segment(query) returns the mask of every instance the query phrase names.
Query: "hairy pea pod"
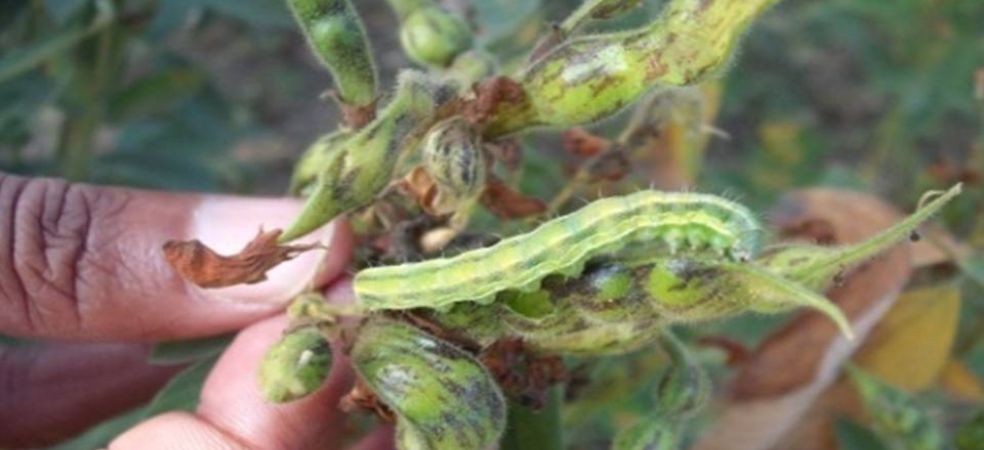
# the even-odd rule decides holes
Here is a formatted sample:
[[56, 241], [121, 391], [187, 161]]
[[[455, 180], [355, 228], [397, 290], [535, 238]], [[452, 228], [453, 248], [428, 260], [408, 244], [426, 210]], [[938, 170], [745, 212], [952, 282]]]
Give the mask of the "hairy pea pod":
[[444, 71], [444, 75], [458, 83], [461, 86], [462, 90], [471, 89], [473, 84], [496, 73], [498, 69], [498, 65], [494, 56], [486, 51], [478, 49], [472, 49], [457, 56], [452, 64]]
[[444, 308], [462, 301], [491, 302], [499, 292], [512, 289], [527, 292], [536, 290], [544, 277], [555, 274], [576, 278], [590, 259], [620, 251], [634, 245], [634, 253], [647, 249], [653, 253], [709, 252], [730, 260], [744, 260], [756, 254], [760, 245], [761, 228], [756, 218], [743, 206], [716, 196], [692, 193], [669, 193], [653, 191], [642, 191], [632, 195], [599, 200], [574, 213], [549, 221], [531, 232], [504, 240], [491, 247], [470, 251], [451, 258], [434, 259], [418, 263], [362, 270], [356, 277], [354, 287], [360, 305], [369, 310], [387, 309]]
[[375, 317], [363, 325], [352, 350], [352, 359], [355, 369], [379, 397], [398, 416], [397, 431], [397, 446], [403, 450], [445, 450], [489, 448], [497, 443], [505, 427], [506, 413], [505, 400], [496, 382], [479, 362], [466, 352], [405, 323]]
[[[792, 283], [756, 273], [753, 277], [747, 274], [762, 271], [748, 268], [751, 264], [727, 263], [691, 257], [665, 258], [658, 257], [648, 262], [629, 265], [611, 262], [591, 265], [577, 278], [550, 277], [544, 282], [540, 290], [524, 293], [512, 290], [501, 293], [495, 303], [488, 305], [460, 304], [446, 312], [435, 314], [435, 321], [452, 330], [458, 330], [484, 345], [505, 337], [521, 337], [531, 349], [545, 353], [589, 355], [619, 354], [640, 349], [659, 339], [664, 327], [675, 324], [699, 323], [731, 316], [750, 310], [768, 312], [797, 307], [810, 307], [822, 312], [838, 325], [844, 334], [851, 336], [850, 324], [838, 307], [819, 294]], [[500, 323], [493, 329], [487, 323]]]
[[905, 450], [936, 450], [944, 448], [945, 442], [944, 434], [940, 426], [929, 415], [925, 409], [906, 393], [888, 384], [869, 373], [856, 367], [848, 366], [847, 372], [859, 392], [865, 406], [873, 421], [874, 429], [884, 438], [892, 442], [894, 449]]
[[354, 134], [351, 130], [339, 130], [320, 137], [313, 142], [304, 153], [294, 168], [291, 178], [289, 190], [289, 194], [307, 196], [317, 180], [318, 175], [329, 162], [340, 152], [344, 150], [344, 142]]
[[308, 234], [342, 213], [370, 204], [378, 193], [391, 181], [398, 160], [403, 150], [416, 144], [420, 140], [414, 133], [420, 133], [427, 126], [438, 105], [454, 94], [453, 87], [430, 79], [420, 73], [408, 71], [401, 74], [395, 96], [373, 122], [338, 144], [339, 148], [330, 153], [318, 176], [318, 180], [301, 213], [279, 238], [280, 242], [288, 242]]
[[660, 344], [669, 357], [670, 367], [661, 379], [657, 392], [657, 409], [665, 415], [681, 418], [687, 418], [693, 416], [706, 405], [710, 396], [710, 381], [702, 366], [686, 349], [683, 343], [667, 329], [660, 334]]
[[397, 13], [401, 21], [400, 38], [402, 46], [410, 59], [422, 65], [445, 68], [452, 64], [457, 56], [471, 49], [473, 45], [473, 33], [469, 26], [462, 18], [446, 10], [432, 0], [389, 0], [390, 5]]
[[669, 420], [657, 413], [647, 417], [628, 428], [618, 433], [612, 445], [612, 450], [680, 450], [681, 436], [677, 428], [675, 421]]
[[613, 450], [676, 450], [680, 448], [683, 427], [686, 419], [693, 415], [707, 403], [710, 390], [710, 382], [702, 367], [694, 360], [681, 343], [671, 332], [664, 330], [659, 337], [662, 346], [669, 356], [670, 367], [660, 380], [657, 392], [656, 409], [632, 426], [620, 432], [616, 437], [612, 446]]
[[628, 12], [639, 7], [643, 0], [586, 0], [560, 24], [560, 30], [565, 33], [570, 33], [574, 31], [588, 20], [608, 20]]
[[485, 132], [487, 136], [501, 136], [536, 126], [567, 127], [594, 122], [608, 117], [635, 101], [651, 89], [662, 86], [680, 86], [694, 84], [725, 68], [739, 38], [759, 14], [778, 0], [671, 0], [652, 24], [636, 30], [573, 39], [558, 46], [520, 73], [517, 80], [527, 94], [523, 101], [501, 104]]
[[258, 377], [264, 397], [269, 401], [276, 403], [284, 403], [296, 400], [314, 392], [322, 385], [330, 370], [332, 363], [332, 354], [327, 340], [316, 327], [305, 327], [288, 333], [269, 349], [260, 366]]
[[924, 198], [928, 200], [903, 221], [860, 243], [852, 245], [829, 247], [810, 245], [795, 245], [785, 246], [766, 253], [759, 260], [763, 267], [780, 277], [791, 280], [810, 289], [817, 290], [825, 289], [837, 275], [885, 251], [900, 242], [910, 238], [920, 225], [935, 215], [947, 204], [962, 192], [962, 184], [958, 184], [944, 192], [928, 192]]
[[489, 164], [482, 146], [481, 137], [466, 120], [456, 116], [435, 125], [429, 132], [422, 147], [422, 157], [424, 166], [438, 187], [437, 209], [439, 213], [446, 214], [458, 211], [463, 205], [473, 201], [484, 191], [488, 175]]
[[364, 107], [373, 105], [377, 96], [377, 73], [368, 39], [361, 19], [349, 0], [287, 0], [309, 43], [314, 52], [331, 73], [335, 81], [339, 97], [345, 103], [353, 106]]

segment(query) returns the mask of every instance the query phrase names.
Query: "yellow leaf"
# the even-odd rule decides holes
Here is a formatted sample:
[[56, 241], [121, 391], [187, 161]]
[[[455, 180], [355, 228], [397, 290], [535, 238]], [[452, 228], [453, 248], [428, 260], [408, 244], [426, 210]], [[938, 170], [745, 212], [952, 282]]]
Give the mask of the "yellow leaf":
[[949, 394], [959, 399], [971, 402], [984, 402], [984, 387], [982, 387], [981, 382], [977, 377], [963, 362], [951, 358], [945, 365], [939, 377], [939, 384]]
[[935, 382], [949, 359], [957, 328], [961, 302], [960, 291], [952, 283], [910, 290], [903, 294], [890, 312], [884, 317], [855, 358], [856, 363], [890, 384], [911, 392], [923, 390]]

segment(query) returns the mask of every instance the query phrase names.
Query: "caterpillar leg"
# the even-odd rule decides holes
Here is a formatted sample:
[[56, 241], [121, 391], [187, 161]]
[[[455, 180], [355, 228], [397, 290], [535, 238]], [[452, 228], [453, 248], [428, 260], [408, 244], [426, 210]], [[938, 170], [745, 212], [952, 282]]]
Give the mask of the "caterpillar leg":
[[499, 387], [483, 366], [468, 353], [409, 324], [375, 317], [364, 324], [359, 333], [351, 353], [352, 361], [357, 372], [385, 405], [390, 408], [397, 418], [397, 445], [400, 450], [433, 450], [482, 449], [492, 447], [498, 443], [506, 422], [506, 404]]

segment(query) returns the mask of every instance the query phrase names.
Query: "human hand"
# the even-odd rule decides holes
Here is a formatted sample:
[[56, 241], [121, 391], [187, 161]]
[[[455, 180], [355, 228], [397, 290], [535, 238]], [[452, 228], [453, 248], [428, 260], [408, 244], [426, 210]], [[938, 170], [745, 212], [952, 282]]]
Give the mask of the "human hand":
[[[313, 282], [320, 287], [339, 277], [351, 256], [352, 239], [344, 225], [333, 225], [313, 235], [329, 249], [308, 252], [274, 269], [262, 284], [205, 291], [186, 282], [165, 262], [160, 246], [167, 240], [197, 238], [221, 253], [234, 253], [253, 237], [261, 224], [268, 229], [282, 227], [299, 212], [300, 204], [291, 200], [172, 194], [71, 184], [56, 180], [23, 178], [0, 173], [0, 335], [45, 340], [44, 344], [8, 348], [0, 345], [0, 448], [47, 445], [146, 401], [176, 370], [146, 364], [149, 342], [200, 337], [243, 329], [221, 357], [205, 383], [197, 412], [169, 413], [149, 419], [120, 436], [110, 445], [110, 449], [201, 448], [302, 449], [307, 448], [339, 448], [344, 439], [344, 416], [336, 406], [349, 387], [354, 375], [340, 354], [328, 381], [318, 392], [302, 400], [279, 406], [265, 402], [256, 385], [256, 366], [268, 347], [279, 338], [286, 322], [278, 313], [289, 299]], [[379, 429], [355, 446], [360, 449], [392, 448], [391, 430]]]

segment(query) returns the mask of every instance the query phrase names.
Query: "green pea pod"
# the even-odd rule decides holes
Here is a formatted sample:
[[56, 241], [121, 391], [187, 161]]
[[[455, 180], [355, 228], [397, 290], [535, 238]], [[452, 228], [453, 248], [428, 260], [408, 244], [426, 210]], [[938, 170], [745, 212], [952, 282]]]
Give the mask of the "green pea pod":
[[744, 311], [755, 311], [769, 313], [799, 307], [809, 307], [821, 312], [833, 321], [845, 336], [853, 337], [849, 320], [837, 306], [821, 295], [794, 282], [782, 278], [752, 263], [678, 259], [652, 265], [647, 273], [644, 288], [661, 315], [672, 323], [704, 321], [727, 316]]
[[457, 56], [471, 49], [473, 45], [473, 33], [468, 24], [460, 17], [437, 6], [420, 7], [401, 20], [400, 39], [405, 52], [410, 59], [422, 65], [444, 68], [452, 64]]
[[347, 104], [362, 107], [373, 105], [377, 96], [377, 73], [370, 44], [361, 19], [349, 0], [287, 0], [312, 49], [333, 76], [340, 99]]
[[586, 0], [560, 24], [560, 31], [568, 34], [573, 32], [578, 28], [590, 20], [608, 20], [628, 12], [638, 7], [642, 2], [642, 0]]
[[464, 89], [471, 89], [473, 84], [493, 75], [498, 69], [498, 65], [493, 55], [483, 50], [474, 49], [466, 52], [462, 53], [455, 58], [453, 63], [445, 70], [445, 75], [457, 83]]
[[401, 450], [431, 450], [485, 449], [496, 445], [504, 429], [506, 418], [506, 404], [498, 385], [481, 364], [465, 351], [405, 323], [375, 318], [366, 323], [360, 331], [351, 353], [353, 364], [357, 372], [389, 408], [398, 416], [397, 431], [397, 445]]
[[340, 130], [322, 136], [312, 143], [295, 166], [290, 182], [289, 193], [293, 195], [303, 195], [312, 188], [317, 179], [318, 175], [323, 169], [339, 152], [343, 151], [345, 141], [354, 134], [348, 130]]
[[648, 26], [632, 31], [583, 37], [565, 42], [538, 59], [517, 77], [527, 96], [523, 101], [500, 104], [486, 130], [486, 136], [497, 137], [537, 126], [569, 127], [593, 122], [609, 117], [654, 88], [661, 86], [681, 86], [695, 84], [724, 69], [740, 37], [765, 8], [779, 0], [717, 0], [712, 2], [693, 0], [672, 0], [666, 6], [661, 16]]
[[710, 395], [710, 381], [700, 363], [694, 359], [681, 342], [668, 330], [663, 330], [660, 336], [660, 343], [669, 356], [671, 366], [661, 379], [657, 393], [657, 409], [665, 416], [681, 418], [690, 417], [704, 407]]
[[803, 285], [814, 290], [825, 290], [837, 274], [856, 266], [886, 251], [898, 243], [907, 239], [917, 230], [919, 226], [938, 212], [948, 203], [962, 192], [962, 185], [958, 184], [944, 192], [928, 192], [923, 199], [933, 198], [904, 220], [873, 237], [856, 244], [837, 247], [827, 247], [808, 245], [792, 245], [781, 248], [760, 258], [757, 262], [769, 271], [783, 278]]
[[322, 385], [330, 370], [332, 362], [331, 348], [325, 338], [315, 327], [306, 327], [288, 333], [269, 349], [260, 366], [258, 376], [263, 395], [269, 402], [284, 403], [302, 398], [314, 392]]
[[423, 145], [423, 160], [424, 166], [439, 188], [438, 207], [445, 213], [450, 213], [460, 209], [461, 205], [478, 197], [483, 191], [486, 185], [488, 165], [485, 159], [480, 136], [467, 121], [458, 115], [437, 124], [429, 131]]
[[392, 179], [394, 169], [403, 149], [414, 146], [420, 139], [413, 134], [419, 128], [425, 127], [439, 104], [453, 92], [445, 92], [447, 86], [434, 82], [421, 73], [408, 71], [401, 74], [398, 87], [394, 98], [375, 120], [344, 141], [344, 145], [330, 154], [318, 177], [317, 184], [308, 199], [301, 213], [279, 238], [280, 243], [289, 242], [313, 231], [343, 213], [370, 204], [376, 196]]
[[906, 393], [886, 383], [860, 368], [848, 366], [847, 372], [854, 383], [872, 420], [875, 431], [882, 437], [894, 443], [896, 448], [907, 450], [938, 450], [944, 448], [944, 435], [939, 425], [927, 413], [925, 409]]
[[644, 418], [632, 426], [618, 433], [612, 445], [612, 450], [680, 450], [681, 436], [678, 430], [679, 422], [659, 414], [654, 414]]

